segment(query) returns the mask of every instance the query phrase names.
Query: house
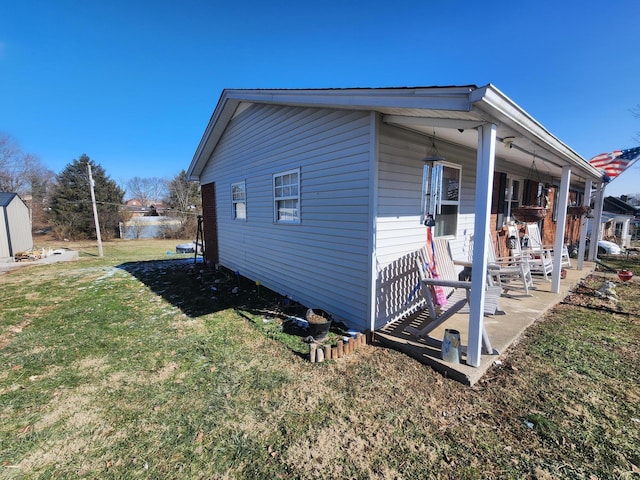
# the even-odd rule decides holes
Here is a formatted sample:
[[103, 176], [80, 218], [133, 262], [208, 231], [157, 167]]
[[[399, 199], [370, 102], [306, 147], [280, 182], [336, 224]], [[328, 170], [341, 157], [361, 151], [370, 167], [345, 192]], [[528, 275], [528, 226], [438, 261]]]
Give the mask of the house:
[[638, 214], [638, 209], [625, 201], [621, 198], [619, 198], [612, 196], [607, 196], [604, 200], [603, 211], [609, 212], [613, 214], [620, 215], [626, 215], [634, 217]]
[[6, 259], [13, 258], [16, 253], [32, 249], [33, 245], [31, 222], [28, 207], [18, 194], [7, 192], [0, 192], [0, 259]]
[[624, 199], [611, 196], [604, 197], [604, 200], [601, 221], [601, 239], [612, 241], [620, 246], [627, 248], [631, 247], [631, 240], [636, 234], [636, 222], [637, 208], [627, 203]]
[[[494, 86], [472, 86], [287, 90], [224, 90], [202, 137], [186, 175], [201, 184], [206, 260], [224, 266], [310, 307], [321, 308], [357, 330], [376, 330], [397, 315], [381, 307], [390, 297], [400, 304], [406, 301], [406, 292], [396, 292], [381, 283], [380, 272], [425, 244], [425, 218], [435, 216], [435, 235], [448, 237], [454, 256], [473, 258], [469, 329], [468, 364], [479, 365], [484, 301], [485, 276], [488, 241], [501, 242], [505, 226], [520, 206], [546, 202], [548, 213], [541, 222], [544, 235], [561, 251], [568, 231], [583, 253], [586, 227], [566, 213], [569, 202], [580, 204], [602, 181], [603, 175]], [[552, 290], [559, 292], [560, 271], [559, 256], [552, 275]], [[578, 222], [573, 230], [566, 227]]]

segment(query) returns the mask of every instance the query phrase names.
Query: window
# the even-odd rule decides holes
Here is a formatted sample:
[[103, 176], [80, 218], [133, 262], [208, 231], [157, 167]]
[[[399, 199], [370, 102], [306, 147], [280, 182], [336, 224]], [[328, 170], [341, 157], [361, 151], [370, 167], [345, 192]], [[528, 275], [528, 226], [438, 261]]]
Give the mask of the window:
[[461, 169], [459, 166], [440, 162], [431, 165], [425, 164], [423, 175], [423, 220], [430, 214], [435, 220], [434, 236], [455, 236], [457, 231], [457, 223], [460, 200]]
[[231, 184], [232, 200], [232, 215], [233, 219], [246, 220], [246, 186], [244, 180], [243, 182], [239, 182]]
[[274, 203], [274, 221], [277, 223], [300, 223], [300, 214], [299, 209], [300, 195], [299, 180], [301, 170], [297, 169], [273, 175], [273, 181]]
[[520, 207], [521, 202], [522, 198], [521, 179], [515, 179], [511, 177], [507, 177], [505, 192], [505, 214], [508, 219], [513, 219], [513, 210]]

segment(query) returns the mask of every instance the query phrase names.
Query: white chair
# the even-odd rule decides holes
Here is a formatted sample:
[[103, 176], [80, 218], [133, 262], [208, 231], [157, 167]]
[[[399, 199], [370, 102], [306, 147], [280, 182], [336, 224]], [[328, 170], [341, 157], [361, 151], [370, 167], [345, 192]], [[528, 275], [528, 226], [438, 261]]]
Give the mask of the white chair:
[[517, 258], [526, 258], [530, 269], [531, 273], [540, 274], [544, 276], [545, 280], [550, 280], [549, 277], [553, 270], [553, 262], [551, 256], [546, 252], [542, 252], [539, 254], [534, 254], [528, 250], [523, 251], [519, 234], [517, 227], [514, 225], [510, 225], [507, 227], [508, 231], [508, 239], [513, 239], [510, 243], [509, 247], [511, 251], [511, 255]]
[[522, 289], [525, 295], [530, 296], [529, 289], [534, 287], [531, 271], [527, 256], [515, 256], [497, 257], [492, 239], [489, 237], [489, 247], [487, 251], [488, 272], [492, 277], [496, 285], [500, 286], [505, 293], [514, 289]]
[[[528, 247], [530, 252], [535, 255], [542, 255], [543, 253], [553, 258], [553, 247], [545, 246], [542, 243], [541, 235], [539, 227], [537, 223], [526, 223], [526, 231], [529, 241]], [[566, 244], [562, 246], [561, 259], [561, 266], [571, 268], [571, 261], [567, 245]]]
[[[471, 288], [471, 282], [457, 280], [453, 260], [450, 255], [447, 240], [439, 238], [434, 240], [435, 259], [431, 253], [430, 246], [421, 250], [421, 255], [415, 259], [420, 282], [420, 290], [425, 300], [429, 313], [430, 321], [426, 326], [419, 328], [408, 326], [405, 331], [418, 339], [425, 339], [436, 328], [456, 313], [462, 313], [468, 310], [469, 293]], [[501, 288], [497, 286], [488, 286], [485, 295], [485, 315], [494, 315], [499, 309], [499, 300]], [[445, 290], [446, 301], [444, 305], [439, 305], [431, 288], [440, 287]], [[486, 353], [493, 353], [489, 339], [483, 326], [483, 347]], [[436, 260], [437, 271], [440, 278], [434, 278], [430, 268]]]

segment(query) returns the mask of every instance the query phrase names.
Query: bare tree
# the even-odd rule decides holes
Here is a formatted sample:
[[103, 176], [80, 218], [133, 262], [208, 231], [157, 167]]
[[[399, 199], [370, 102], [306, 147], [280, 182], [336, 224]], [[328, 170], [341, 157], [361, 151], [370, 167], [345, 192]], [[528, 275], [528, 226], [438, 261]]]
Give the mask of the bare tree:
[[198, 184], [187, 179], [186, 172], [183, 170], [171, 180], [168, 185], [168, 194], [167, 203], [172, 211], [172, 216], [176, 217], [180, 222], [180, 227], [176, 233], [181, 238], [187, 238], [196, 236], [197, 216], [201, 211], [201, 200]]
[[32, 155], [23, 153], [18, 144], [12, 137], [6, 134], [0, 133], [0, 191], [14, 192], [21, 194], [25, 194], [28, 181], [29, 172], [33, 171], [36, 167], [38, 162], [37, 158]]
[[44, 227], [46, 223], [44, 212], [51, 190], [55, 183], [55, 173], [43, 165], [39, 158], [34, 155], [23, 152], [18, 144], [10, 135], [0, 132], [0, 191], [13, 192], [18, 193], [31, 209], [32, 223], [35, 229]]
[[157, 177], [145, 178], [138, 177], [136, 176], [127, 182], [127, 196], [132, 199], [137, 199], [145, 207], [156, 204], [167, 195], [167, 184], [166, 180]]

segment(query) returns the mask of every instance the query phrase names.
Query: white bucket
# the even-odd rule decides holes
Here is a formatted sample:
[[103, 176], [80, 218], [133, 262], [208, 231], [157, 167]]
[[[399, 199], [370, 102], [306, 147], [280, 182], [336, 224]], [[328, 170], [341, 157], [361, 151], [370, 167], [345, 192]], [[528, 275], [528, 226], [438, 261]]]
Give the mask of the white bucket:
[[452, 329], [446, 329], [444, 335], [442, 343], [442, 347], [441, 351], [443, 360], [451, 363], [460, 364], [460, 332], [456, 330]]

